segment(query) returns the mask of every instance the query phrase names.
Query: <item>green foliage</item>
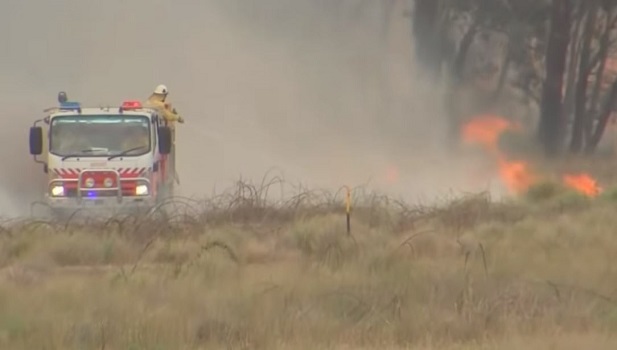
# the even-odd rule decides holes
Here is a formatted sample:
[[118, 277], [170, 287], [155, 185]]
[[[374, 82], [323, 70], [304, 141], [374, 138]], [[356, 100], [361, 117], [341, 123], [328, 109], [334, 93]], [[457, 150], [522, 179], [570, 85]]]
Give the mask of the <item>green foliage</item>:
[[605, 189], [600, 195], [600, 199], [602, 199], [611, 202], [617, 202], [617, 187], [612, 187], [608, 189]]
[[554, 212], [559, 212], [570, 211], [588, 208], [594, 200], [589, 197], [563, 185], [562, 183], [550, 180], [546, 180], [533, 185], [528, 190], [525, 195], [526, 200], [533, 205], [538, 205], [543, 211]]
[[567, 190], [562, 184], [554, 181], [543, 181], [533, 185], [529, 188], [525, 194], [526, 199], [532, 202], [542, 202], [555, 199], [555, 198], [564, 194]]

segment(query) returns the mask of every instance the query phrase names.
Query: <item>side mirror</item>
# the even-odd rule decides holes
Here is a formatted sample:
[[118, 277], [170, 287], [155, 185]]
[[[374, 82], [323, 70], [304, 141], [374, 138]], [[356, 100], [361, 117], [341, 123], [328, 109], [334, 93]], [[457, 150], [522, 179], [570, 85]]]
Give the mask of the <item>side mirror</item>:
[[30, 155], [38, 155], [42, 154], [43, 148], [43, 131], [41, 127], [30, 127], [29, 141]]
[[168, 154], [171, 152], [172, 142], [172, 134], [171, 129], [167, 126], [160, 126], [158, 129], [158, 137], [159, 152], [162, 154]]

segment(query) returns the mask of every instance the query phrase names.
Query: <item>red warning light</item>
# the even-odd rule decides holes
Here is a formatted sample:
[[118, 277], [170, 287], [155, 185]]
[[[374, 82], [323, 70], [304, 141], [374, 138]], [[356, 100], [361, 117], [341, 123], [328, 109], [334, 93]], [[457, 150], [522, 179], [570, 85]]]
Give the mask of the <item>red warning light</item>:
[[128, 100], [123, 102], [121, 108], [124, 110], [137, 109], [142, 108], [142, 105], [140, 101], [136, 100]]

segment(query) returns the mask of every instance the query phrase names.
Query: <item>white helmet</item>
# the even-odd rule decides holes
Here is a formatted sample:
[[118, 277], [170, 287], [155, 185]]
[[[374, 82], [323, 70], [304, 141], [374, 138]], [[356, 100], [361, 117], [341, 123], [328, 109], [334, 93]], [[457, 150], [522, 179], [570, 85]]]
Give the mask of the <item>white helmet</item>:
[[167, 95], [168, 94], [168, 90], [166, 86], [161, 84], [162, 85], [159, 85], [155, 88], [154, 93], [157, 94]]

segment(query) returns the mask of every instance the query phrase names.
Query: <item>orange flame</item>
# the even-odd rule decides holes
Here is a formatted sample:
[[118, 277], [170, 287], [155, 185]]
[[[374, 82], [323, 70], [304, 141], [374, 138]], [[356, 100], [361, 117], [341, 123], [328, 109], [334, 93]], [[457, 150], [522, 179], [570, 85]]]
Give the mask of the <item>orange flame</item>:
[[601, 189], [597, 184], [595, 179], [586, 174], [571, 175], [567, 174], [563, 176], [563, 181], [565, 185], [578, 191], [579, 192], [591, 197], [595, 197], [600, 193]]
[[[498, 167], [500, 178], [510, 192], [519, 193], [526, 191], [537, 179], [536, 175], [531, 171], [528, 163], [522, 160], [516, 161], [508, 160], [505, 154], [499, 149], [498, 144], [500, 136], [506, 131], [516, 131], [520, 130], [519, 126], [501, 117], [493, 115], [480, 115], [469, 122], [462, 128], [464, 142], [479, 144], [489, 153], [495, 158]], [[562, 178], [565, 185], [575, 190], [588, 196], [597, 196], [601, 190], [594, 179], [587, 174], [573, 175], [567, 175]]]
[[482, 115], [474, 119], [463, 127], [463, 137], [466, 142], [474, 143], [478, 143], [485, 147], [486, 150], [497, 155], [499, 154], [498, 145], [499, 137], [504, 131], [517, 129], [508, 121], [499, 117], [491, 115]]
[[529, 169], [528, 164], [522, 161], [508, 161], [504, 159], [499, 159], [499, 170], [501, 179], [506, 185], [509, 190], [516, 193], [520, 193], [525, 191], [535, 182], [535, 177]]
[[510, 161], [499, 149], [498, 145], [499, 139], [502, 133], [509, 130], [519, 130], [518, 126], [503, 118], [492, 115], [482, 115], [475, 118], [463, 127], [463, 138], [465, 142], [479, 144], [485, 148], [485, 150], [495, 157], [499, 168], [500, 178], [511, 192], [518, 193], [526, 190], [534, 181], [534, 176], [529, 169], [528, 164], [522, 161]]
[[394, 166], [391, 166], [386, 169], [385, 178], [386, 182], [389, 184], [396, 184], [398, 181], [400, 176], [398, 167]]

